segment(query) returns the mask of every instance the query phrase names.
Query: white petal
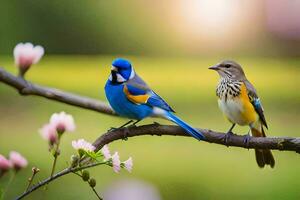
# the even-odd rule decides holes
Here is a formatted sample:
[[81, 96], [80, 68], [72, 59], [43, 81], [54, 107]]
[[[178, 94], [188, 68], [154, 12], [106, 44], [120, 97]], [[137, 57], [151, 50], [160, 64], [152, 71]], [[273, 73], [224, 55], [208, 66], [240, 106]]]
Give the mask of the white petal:
[[44, 48], [41, 46], [36, 46], [36, 48], [35, 46], [33, 50], [34, 52], [34, 57], [33, 64], [36, 64], [38, 61], [39, 63], [39, 61], [44, 54]]

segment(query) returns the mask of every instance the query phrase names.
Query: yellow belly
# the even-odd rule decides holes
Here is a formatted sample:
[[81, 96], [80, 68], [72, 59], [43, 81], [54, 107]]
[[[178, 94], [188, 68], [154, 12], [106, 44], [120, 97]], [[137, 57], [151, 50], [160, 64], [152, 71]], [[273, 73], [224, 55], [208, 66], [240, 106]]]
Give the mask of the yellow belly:
[[225, 98], [219, 99], [218, 102], [220, 108], [223, 113], [228, 120], [233, 123], [236, 123], [240, 125], [249, 125], [257, 121], [258, 120], [258, 116], [254, 108], [249, 99], [245, 85], [243, 84], [241, 87], [241, 93], [239, 96], [235, 97], [228, 97], [226, 101], [225, 102]]

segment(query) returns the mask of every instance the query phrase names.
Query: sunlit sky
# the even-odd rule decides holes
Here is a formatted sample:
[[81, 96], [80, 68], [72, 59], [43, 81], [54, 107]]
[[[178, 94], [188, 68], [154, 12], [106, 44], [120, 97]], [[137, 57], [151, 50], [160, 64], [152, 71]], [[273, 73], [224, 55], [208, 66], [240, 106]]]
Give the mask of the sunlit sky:
[[206, 34], [212, 37], [222, 37], [222, 34], [226, 34], [230, 32], [234, 27], [239, 20], [238, 18], [239, 8], [237, 1], [235, 0], [230, 1], [226, 0], [218, 0], [218, 4], [213, 0], [190, 0], [188, 1], [180, 1], [177, 9], [179, 10], [178, 15], [182, 18], [182, 22], [185, 31], [189, 31], [193, 34]]
[[78, 53], [82, 54], [117, 53], [146, 54], [178, 54], [199, 55], [207, 52], [218, 54], [224, 52], [229, 54], [236, 53], [246, 54], [251, 53], [263, 54], [267, 52], [281, 52], [290, 55], [300, 53], [300, 0], [163, 0], [156, 0], [148, 1], [144, 0], [118, 1], [81, 1], [76, 4], [69, 0], [59, 4], [55, 1], [47, 0], [34, 2], [21, 2], [14, 7], [7, 2], [0, 7], [0, 22], [6, 28], [0, 31], [0, 52], [10, 53], [12, 47], [21, 40], [37, 42], [48, 47], [48, 53]]
[[260, 1], [254, 0], [250, 1], [232, 0], [178, 0], [174, 2], [174, 9], [170, 9], [172, 14], [169, 20], [173, 26], [173, 27], [180, 41], [187, 50], [197, 52], [197, 49], [201, 49], [205, 46], [206, 50], [215, 49], [227, 51], [248, 42], [251, 44], [261, 32], [260, 32], [262, 25], [262, 20], [263, 16], [261, 11], [263, 3]]

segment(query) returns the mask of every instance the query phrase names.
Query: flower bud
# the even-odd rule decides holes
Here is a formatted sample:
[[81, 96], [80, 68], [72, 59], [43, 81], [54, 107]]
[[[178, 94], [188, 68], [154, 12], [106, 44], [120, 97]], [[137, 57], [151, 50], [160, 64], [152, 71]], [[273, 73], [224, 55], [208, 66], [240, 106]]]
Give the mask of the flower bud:
[[62, 124], [58, 124], [56, 128], [58, 134], [61, 135], [65, 132], [65, 126]]
[[58, 135], [57, 135], [55, 127], [50, 124], [47, 124], [43, 126], [39, 131], [41, 135], [45, 140], [49, 142], [50, 146], [51, 149], [55, 143], [56, 144], [58, 141]]
[[120, 158], [118, 152], [115, 152], [113, 156], [112, 157], [112, 162], [113, 170], [114, 172], [119, 173], [120, 169], [121, 169], [121, 165]]
[[33, 174], [37, 174], [40, 170], [39, 168], [35, 167], [33, 167], [32, 170]]
[[94, 146], [90, 143], [86, 141], [83, 139], [78, 139], [80, 140], [75, 141], [77, 140], [72, 141], [72, 145], [75, 150], [78, 150], [80, 155], [83, 156], [85, 152], [92, 152], [96, 149], [95, 146]]
[[15, 151], [11, 151], [9, 157], [9, 159], [13, 167], [16, 171], [18, 171], [23, 168], [24, 168], [28, 165], [28, 161], [19, 153]]
[[59, 135], [61, 136], [65, 131], [72, 132], [75, 130], [75, 123], [72, 115], [67, 114], [64, 112], [59, 112], [61, 113], [56, 113], [52, 114], [51, 118], [50, 119], [50, 124], [55, 127], [56, 130]]
[[30, 67], [30, 66], [39, 62], [44, 53], [44, 51], [43, 47], [39, 46], [33, 46], [33, 44], [29, 43], [19, 43], [14, 49], [14, 53], [13, 51], [16, 66], [19, 68], [19, 75], [23, 78], [26, 72]]
[[130, 156], [129, 159], [125, 161], [122, 163], [124, 168], [129, 172], [133, 171], [132, 170], [133, 164], [132, 158]]
[[93, 178], [92, 177], [89, 181], [89, 185], [93, 188], [96, 186], [96, 180]]
[[79, 157], [76, 155], [72, 155], [71, 158], [71, 167], [73, 168], [77, 166], [78, 165]]
[[111, 158], [111, 155], [109, 149], [107, 145], [104, 145], [101, 150], [102, 155], [104, 156], [104, 160], [107, 161]]
[[0, 177], [5, 173], [12, 167], [12, 163], [2, 155], [0, 153]]
[[90, 177], [90, 175], [88, 171], [87, 170], [83, 170], [82, 174], [82, 178], [84, 181], [88, 181]]

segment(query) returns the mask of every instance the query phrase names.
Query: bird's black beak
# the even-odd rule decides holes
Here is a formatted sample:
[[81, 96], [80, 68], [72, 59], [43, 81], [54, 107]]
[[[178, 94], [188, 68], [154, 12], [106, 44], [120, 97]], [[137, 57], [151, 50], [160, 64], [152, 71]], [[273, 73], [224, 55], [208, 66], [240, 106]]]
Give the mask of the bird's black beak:
[[117, 71], [112, 69], [111, 72], [112, 79], [112, 83], [117, 83]]
[[219, 66], [220, 65], [216, 65], [208, 68], [209, 69], [217, 71], [220, 69]]
[[117, 72], [118, 70], [116, 67], [112, 66], [111, 69], [111, 73], [113, 71]]
[[117, 75], [118, 69], [116, 67], [112, 66], [111, 69], [112, 82], [115, 83], [117, 83]]

